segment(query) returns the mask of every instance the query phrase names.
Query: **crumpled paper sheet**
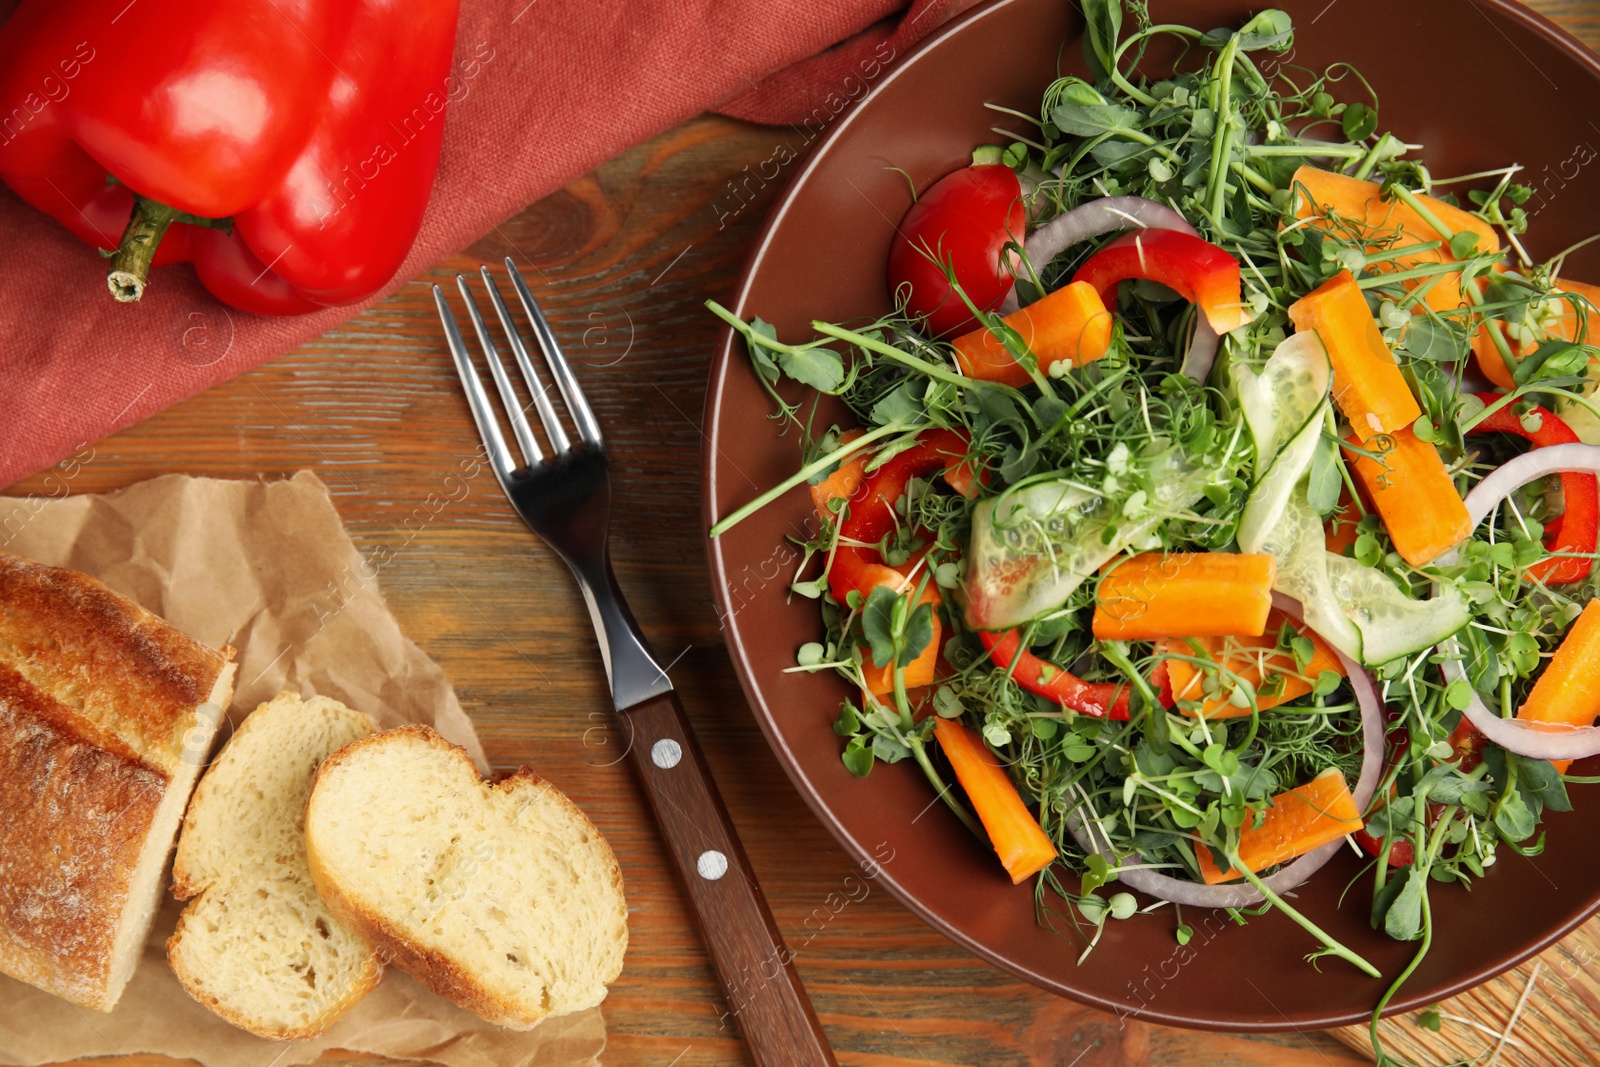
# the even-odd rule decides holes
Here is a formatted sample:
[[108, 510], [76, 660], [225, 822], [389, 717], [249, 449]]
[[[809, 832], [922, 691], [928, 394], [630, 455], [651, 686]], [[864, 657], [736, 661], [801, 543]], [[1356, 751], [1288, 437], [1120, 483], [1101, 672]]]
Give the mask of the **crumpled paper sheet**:
[[[217, 748], [248, 712], [283, 689], [333, 697], [370, 715], [384, 728], [411, 722], [428, 722], [487, 769], [481, 745], [441, 668], [403, 634], [379, 592], [377, 573], [352, 544], [321, 480], [307, 471], [288, 480], [266, 483], [166, 475], [113, 493], [49, 499], [0, 498], [0, 550], [91, 574], [205, 643], [237, 649], [236, 693]], [[0, 1063], [29, 1066], [94, 1056], [155, 1052], [216, 1067], [282, 1067], [314, 1060], [326, 1049], [336, 1048], [460, 1067], [574, 1067], [597, 1064], [606, 1036], [599, 1009], [545, 1022], [528, 1033], [502, 1030], [457, 1007], [391, 967], [378, 988], [319, 1039], [288, 1043], [259, 1039], [226, 1023], [187, 996], [166, 962], [164, 946], [182, 906], [168, 895], [146, 946], [143, 960], [113, 1013], [94, 1013], [0, 975]]]

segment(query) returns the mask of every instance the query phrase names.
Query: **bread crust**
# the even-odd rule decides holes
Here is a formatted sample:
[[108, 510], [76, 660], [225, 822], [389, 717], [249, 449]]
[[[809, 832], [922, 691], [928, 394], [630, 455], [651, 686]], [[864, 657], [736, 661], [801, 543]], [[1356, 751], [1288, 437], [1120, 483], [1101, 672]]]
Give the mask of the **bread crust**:
[[42, 690], [55, 694], [72, 694], [66, 702], [82, 717], [117, 736], [146, 762], [171, 773], [184, 755], [183, 744], [193, 710], [206, 701], [232, 650], [213, 650], [89, 576], [0, 553], [0, 656]]
[[170, 840], [154, 840], [160, 811], [174, 829], [183, 798], [168, 794], [188, 787], [209, 745], [216, 719], [197, 725], [196, 710], [218, 690], [233, 652], [211, 650], [88, 576], [0, 554], [0, 971], [91, 1009], [107, 1011], [115, 1004], [132, 959], [146, 932], [129, 929], [147, 916]]
[[[427, 985], [431, 990], [496, 1025], [519, 1030], [531, 1029], [549, 1013], [546, 1009], [530, 1012], [519, 1002], [495, 993], [445, 954], [414, 942], [396, 925], [354, 899], [347, 883], [327, 867], [308, 836], [308, 855], [313, 881], [324, 901], [339, 919], [365, 935], [377, 948], [380, 958]], [[474, 781], [483, 781], [465, 749], [448, 741], [426, 724], [410, 724], [361, 739], [333, 754], [319, 767], [308, 802], [307, 826], [322, 778], [357, 755], [364, 746], [386, 744], [399, 737], [412, 737], [430, 744], [461, 763]], [[609, 877], [620, 899], [624, 895], [620, 867], [609, 845], [578, 806], [525, 765], [512, 772], [497, 776], [488, 783], [492, 789], [513, 793], [522, 788], [544, 788], [584, 824], [594, 829], [594, 839], [606, 850]], [[601, 984], [610, 985], [618, 974], [604, 976]]]
[[122, 745], [99, 745], [100, 734], [5, 663], [0, 663], [0, 811], [8, 815], [0, 820], [0, 970], [88, 1007], [103, 1010], [112, 957], [123, 910], [146, 835], [169, 782], [167, 774], [141, 761]]

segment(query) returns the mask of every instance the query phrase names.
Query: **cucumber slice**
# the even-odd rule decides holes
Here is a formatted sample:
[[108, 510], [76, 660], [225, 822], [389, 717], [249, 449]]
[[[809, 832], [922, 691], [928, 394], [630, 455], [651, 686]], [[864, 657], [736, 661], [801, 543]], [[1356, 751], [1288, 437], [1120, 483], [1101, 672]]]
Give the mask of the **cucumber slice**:
[[1300, 601], [1307, 624], [1325, 640], [1356, 661], [1374, 667], [1432, 647], [1461, 630], [1471, 618], [1466, 600], [1455, 587], [1441, 584], [1430, 600], [1417, 600], [1399, 588], [1387, 574], [1326, 550], [1322, 526], [1299, 485], [1285, 502], [1282, 517], [1266, 538], [1263, 548], [1278, 560], [1275, 589]]
[[974, 508], [964, 584], [966, 618], [974, 628], [992, 630], [1014, 626], [1061, 606], [1080, 585], [1125, 548], [1141, 546], [1163, 520], [1197, 503], [1217, 474], [1192, 466], [1178, 449], [1172, 448], [1129, 462], [1147, 476], [1151, 491], [1114, 496], [1066, 479], [1047, 480], [980, 503]]
[[1234, 368], [1235, 393], [1255, 444], [1257, 472], [1265, 470], [1285, 445], [1299, 433], [1327, 396], [1331, 379], [1331, 366], [1325, 349], [1315, 332], [1293, 334], [1279, 344], [1258, 373], [1240, 364]]
[[1327, 642], [1358, 662], [1362, 662], [1362, 633], [1343, 610], [1335, 594], [1329, 571], [1329, 559], [1336, 558], [1326, 551], [1324, 533], [1317, 515], [1306, 499], [1303, 488], [1297, 485], [1284, 501], [1281, 516], [1264, 539], [1261, 550], [1276, 556], [1277, 562], [1274, 589], [1300, 601], [1306, 624]]
[[1309, 468], [1322, 433], [1329, 402], [1325, 398], [1311, 413], [1295, 435], [1277, 453], [1266, 470], [1257, 480], [1242, 512], [1236, 538], [1241, 551], [1248, 553], [1260, 552], [1270, 530], [1277, 526], [1290, 496], [1299, 490], [1303, 478]]
[[1314, 333], [1294, 334], [1279, 345], [1259, 373], [1239, 365], [1235, 371], [1235, 391], [1256, 446], [1255, 484], [1241, 516], [1237, 539], [1242, 552], [1260, 552], [1269, 532], [1279, 524], [1286, 503], [1312, 461], [1327, 411], [1331, 369], [1324, 346]]
[[1465, 627], [1470, 619], [1467, 601], [1453, 585], [1436, 582], [1432, 599], [1418, 600], [1399, 588], [1387, 574], [1346, 557], [1329, 554], [1327, 564], [1332, 592], [1342, 609], [1361, 632], [1364, 664], [1374, 666], [1433, 647]]

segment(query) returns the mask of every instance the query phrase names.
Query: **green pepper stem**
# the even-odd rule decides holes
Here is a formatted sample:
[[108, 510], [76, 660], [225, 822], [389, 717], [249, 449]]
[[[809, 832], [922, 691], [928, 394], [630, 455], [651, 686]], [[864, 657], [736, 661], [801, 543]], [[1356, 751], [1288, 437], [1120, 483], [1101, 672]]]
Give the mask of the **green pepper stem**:
[[157, 248], [173, 222], [178, 221], [179, 211], [135, 194], [133, 210], [118, 247], [112, 255], [108, 266], [107, 283], [112, 295], [120, 302], [135, 302], [141, 298]]

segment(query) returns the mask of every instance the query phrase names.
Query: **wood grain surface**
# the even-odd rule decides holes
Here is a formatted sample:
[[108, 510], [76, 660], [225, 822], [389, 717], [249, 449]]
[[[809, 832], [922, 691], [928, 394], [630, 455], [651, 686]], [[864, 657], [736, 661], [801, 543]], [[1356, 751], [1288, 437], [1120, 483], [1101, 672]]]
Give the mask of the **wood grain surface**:
[[[445, 474], [478, 444], [439, 330], [428, 286], [510, 255], [526, 274], [575, 364], [607, 434], [617, 480], [612, 546], [620, 581], [643, 628], [669, 668], [758, 877], [842, 1064], [1108, 1067], [1112, 1065], [1321, 1067], [1369, 1062], [1328, 1034], [1209, 1035], [1125, 1021], [1045, 994], [954, 947], [862, 875], [796, 795], [746, 710], [711, 603], [699, 514], [701, 407], [717, 323], [701, 306], [708, 297], [727, 301], [763, 214], [797, 164], [767, 183], [753, 173], [786, 140], [784, 131], [702, 116], [626, 153], [524, 210], [383, 303], [304, 347], [98, 444], [69, 485], [72, 492], [100, 492], [168, 472], [235, 478], [281, 478], [307, 467], [324, 479], [359, 548], [393, 554], [379, 580], [404, 629], [448, 671], [497, 768], [527, 763], [571, 795], [606, 833], [622, 862], [633, 919], [625, 971], [606, 1003], [611, 1066], [708, 1067], [748, 1063], [684, 898], [619, 745], [591, 626], [566, 567], [522, 526], [485, 470], [464, 495], [439, 493]], [[1539, 0], [1532, 4], [1592, 43], [1600, 39], [1600, 4], [1592, 0]], [[174, 358], [228, 358], [229, 323], [207, 323]], [[36, 475], [10, 491], [52, 492], [56, 484]], [[158, 1067], [159, 1057], [125, 1057], [119, 1067]]]

